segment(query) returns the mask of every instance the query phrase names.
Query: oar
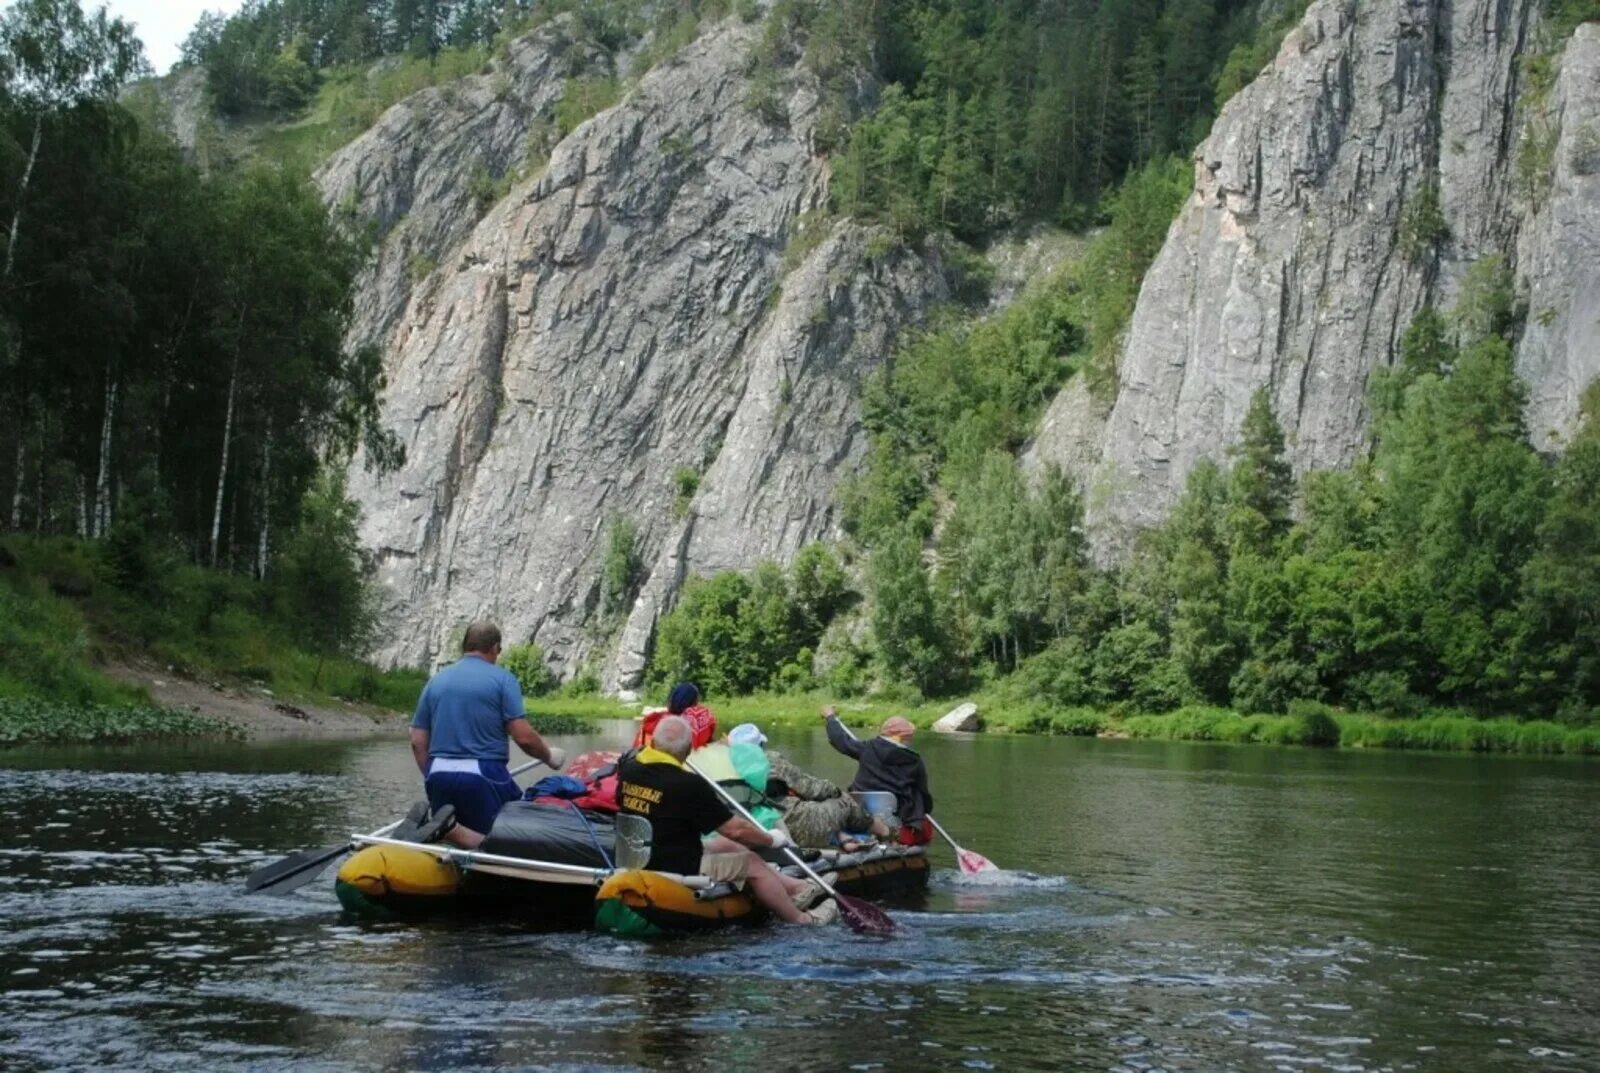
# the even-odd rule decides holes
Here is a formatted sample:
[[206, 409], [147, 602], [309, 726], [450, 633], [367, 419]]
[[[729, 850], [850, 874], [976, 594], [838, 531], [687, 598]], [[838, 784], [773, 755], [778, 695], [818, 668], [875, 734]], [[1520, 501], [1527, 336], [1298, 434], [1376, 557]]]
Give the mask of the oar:
[[[825, 896], [833, 898], [840, 910], [841, 916], [852, 929], [862, 933], [892, 935], [898, 931], [896, 924], [884, 911], [872, 904], [840, 893], [832, 889], [801, 857], [792, 846], [785, 846], [784, 850], [792, 861], [825, 892]], [[707, 782], [726, 804], [747, 821], [759, 827], [754, 817], [719, 784], [686, 760], [685, 765]]]
[[[286, 895], [314, 880], [329, 863], [353, 849], [353, 844], [347, 842], [322, 849], [303, 850], [254, 871], [247, 878], [244, 888], [245, 893], [262, 893], [276, 895]], [[373, 833], [371, 837], [383, 837], [397, 829], [403, 821], [398, 821]], [[520, 774], [541, 763], [537, 758], [511, 771], [512, 776]]]
[[992, 871], [1000, 871], [999, 867], [982, 855], [974, 851], [963, 849], [930, 814], [926, 817], [933, 826], [950, 844], [955, 851], [960, 869], [965, 874], [976, 874]]
[[[262, 893], [276, 895], [286, 895], [314, 880], [328, 863], [348, 852], [353, 848], [349, 842], [324, 849], [303, 850], [254, 871], [247, 878], [244, 888], [245, 894]], [[398, 821], [373, 833], [381, 837], [394, 831], [404, 821]]]

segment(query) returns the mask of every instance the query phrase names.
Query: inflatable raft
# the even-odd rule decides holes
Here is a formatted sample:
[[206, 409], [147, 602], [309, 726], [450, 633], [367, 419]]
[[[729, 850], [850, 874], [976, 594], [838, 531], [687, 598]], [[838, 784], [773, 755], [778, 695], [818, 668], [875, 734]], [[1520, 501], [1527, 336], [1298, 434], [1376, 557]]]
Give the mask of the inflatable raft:
[[[626, 839], [619, 840], [609, 816], [557, 805], [514, 802], [506, 806], [479, 850], [468, 851], [444, 844], [419, 845], [374, 835], [355, 836], [360, 849], [339, 868], [334, 888], [343, 907], [354, 914], [382, 918], [416, 918], [453, 913], [511, 915], [530, 925], [555, 929], [595, 926], [619, 934], [639, 935], [701, 930], [762, 921], [766, 911], [742, 890], [695, 876], [679, 876], [626, 867], [630, 854]], [[844, 893], [872, 898], [921, 889], [928, 880], [928, 861], [921, 847], [881, 846], [855, 854], [826, 853], [812, 864]]]

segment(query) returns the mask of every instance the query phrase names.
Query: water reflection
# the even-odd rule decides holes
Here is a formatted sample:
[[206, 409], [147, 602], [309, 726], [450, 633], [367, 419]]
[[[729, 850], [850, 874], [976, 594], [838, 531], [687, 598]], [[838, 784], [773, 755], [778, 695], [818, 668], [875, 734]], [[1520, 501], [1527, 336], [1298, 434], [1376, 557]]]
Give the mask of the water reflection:
[[[376, 926], [342, 919], [326, 883], [285, 899], [239, 897], [238, 878], [277, 855], [385, 822], [416, 794], [416, 774], [402, 742], [3, 753], [0, 764], [0, 1047], [6, 1069], [45, 1070], [113, 1063], [132, 1069], [1057, 1069], [1594, 1070], [1600, 1063], [1592, 995], [1600, 992], [1600, 812], [1595, 766], [1566, 762], [996, 738], [926, 742], [939, 813], [960, 840], [1020, 874], [976, 883], [953, 872], [948, 853], [927, 897], [894, 910], [907, 934], [894, 942], [773, 928], [646, 944], [581, 933], [531, 934], [495, 921]], [[812, 731], [772, 734], [796, 761], [843, 779], [851, 767]], [[620, 738], [615, 728], [568, 748]]]

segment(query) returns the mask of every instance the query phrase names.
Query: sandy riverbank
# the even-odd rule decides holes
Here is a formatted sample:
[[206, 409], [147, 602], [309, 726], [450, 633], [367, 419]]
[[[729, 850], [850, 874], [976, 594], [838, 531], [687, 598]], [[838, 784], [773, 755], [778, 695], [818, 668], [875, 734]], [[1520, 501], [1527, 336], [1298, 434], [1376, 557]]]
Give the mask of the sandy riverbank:
[[157, 706], [214, 717], [238, 729], [249, 740], [345, 738], [398, 735], [403, 737], [408, 715], [372, 705], [345, 702], [315, 703], [280, 697], [263, 687], [247, 683], [185, 678], [168, 668], [152, 663], [129, 662], [103, 666], [104, 673], [118, 682], [144, 689]]

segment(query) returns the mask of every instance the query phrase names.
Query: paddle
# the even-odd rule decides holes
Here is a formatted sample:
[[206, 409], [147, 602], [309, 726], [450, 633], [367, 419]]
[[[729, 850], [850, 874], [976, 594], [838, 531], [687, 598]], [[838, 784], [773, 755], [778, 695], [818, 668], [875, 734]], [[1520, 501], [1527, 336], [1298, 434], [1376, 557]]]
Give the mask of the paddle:
[[963, 873], [969, 875], [992, 871], [1000, 871], [999, 867], [982, 855], [974, 851], [963, 849], [930, 814], [926, 817], [933, 826], [950, 844], [955, 851], [960, 869]]
[[[792, 861], [838, 905], [842, 919], [855, 931], [868, 934], [891, 935], [898, 931], [896, 924], [884, 911], [872, 904], [840, 893], [832, 889], [801, 857], [792, 846], [784, 846], [784, 850]], [[686, 760], [685, 765], [707, 782], [726, 804], [747, 821], [759, 827], [754, 817], [719, 784]]]
[[[321, 849], [303, 850], [254, 871], [247, 878], [244, 888], [245, 893], [262, 893], [274, 895], [286, 895], [313, 881], [330, 862], [350, 851], [353, 847], [350, 842]], [[398, 821], [372, 833], [372, 837], [383, 837], [397, 829], [403, 821]], [[510, 772], [513, 777], [543, 762], [535, 758]]]

